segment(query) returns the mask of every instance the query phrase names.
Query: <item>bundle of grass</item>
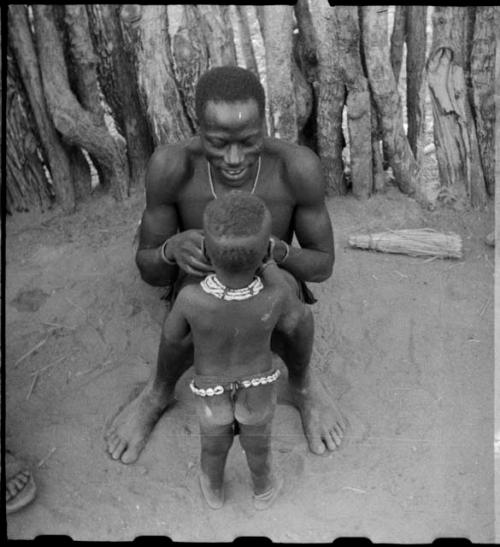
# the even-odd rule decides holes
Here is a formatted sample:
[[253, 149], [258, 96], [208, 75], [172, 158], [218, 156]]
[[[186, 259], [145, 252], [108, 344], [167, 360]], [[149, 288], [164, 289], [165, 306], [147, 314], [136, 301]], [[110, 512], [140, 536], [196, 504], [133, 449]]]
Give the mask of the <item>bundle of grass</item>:
[[353, 235], [350, 236], [348, 242], [351, 247], [374, 250], [382, 252], [404, 254], [417, 257], [422, 256], [445, 258], [462, 258], [462, 241], [460, 236], [454, 233], [441, 233], [434, 230], [425, 228], [426, 229], [411, 229], [393, 230], [378, 233]]

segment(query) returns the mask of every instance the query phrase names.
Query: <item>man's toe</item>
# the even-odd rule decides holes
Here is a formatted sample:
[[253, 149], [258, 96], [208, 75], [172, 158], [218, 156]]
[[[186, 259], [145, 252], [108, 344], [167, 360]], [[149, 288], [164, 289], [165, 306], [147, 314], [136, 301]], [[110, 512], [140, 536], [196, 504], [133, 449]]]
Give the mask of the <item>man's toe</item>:
[[115, 445], [113, 450], [112, 453], [112, 458], [116, 460], [120, 459], [123, 453], [127, 447], [127, 442], [121, 439], [120, 439], [116, 445]]
[[318, 438], [317, 439], [311, 440], [309, 444], [311, 450], [314, 454], [318, 455], [322, 455], [325, 451], [325, 446], [322, 441]]
[[120, 438], [116, 435], [115, 435], [107, 439], [107, 451], [111, 454], [113, 454], [120, 441]]
[[344, 429], [343, 429], [338, 425], [337, 425], [333, 428], [338, 437], [342, 440], [344, 436]]
[[122, 463], [127, 464], [133, 463], [138, 459], [139, 451], [136, 449], [129, 446], [128, 448], [123, 454], [121, 458]]

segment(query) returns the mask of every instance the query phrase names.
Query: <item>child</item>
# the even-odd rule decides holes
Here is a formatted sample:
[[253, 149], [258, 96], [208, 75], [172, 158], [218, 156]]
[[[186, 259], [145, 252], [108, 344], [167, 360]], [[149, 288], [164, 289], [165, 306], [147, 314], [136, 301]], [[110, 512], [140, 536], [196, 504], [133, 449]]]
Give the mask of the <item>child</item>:
[[[263, 201], [254, 195], [240, 191], [233, 191], [209, 203], [204, 214], [205, 252], [215, 271], [201, 281], [184, 286], [179, 293], [164, 327], [164, 335], [168, 341], [179, 343], [191, 332], [193, 339], [195, 376], [190, 386], [195, 395], [201, 435], [201, 463], [200, 486], [208, 505], [215, 509], [223, 506], [223, 477], [226, 458], [235, 434], [239, 432], [241, 446], [245, 452], [253, 483], [255, 508], [262, 509], [269, 507], [276, 497], [282, 481], [275, 477], [271, 468], [271, 422], [277, 400], [276, 383], [280, 370], [272, 368], [271, 335], [275, 329], [307, 339], [313, 327], [311, 312], [300, 300], [271, 257], [263, 264], [270, 246], [271, 216]], [[311, 346], [306, 343], [301, 360], [310, 360]], [[255, 275], [259, 269], [262, 277]]]

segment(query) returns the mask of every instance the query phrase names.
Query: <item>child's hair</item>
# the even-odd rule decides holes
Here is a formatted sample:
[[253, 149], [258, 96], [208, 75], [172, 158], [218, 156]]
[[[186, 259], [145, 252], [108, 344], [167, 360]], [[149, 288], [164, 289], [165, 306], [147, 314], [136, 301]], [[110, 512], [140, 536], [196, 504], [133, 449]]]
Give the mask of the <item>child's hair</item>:
[[249, 70], [236, 66], [224, 66], [220, 67], [215, 67], [205, 72], [200, 78], [196, 86], [195, 101], [195, 105], [196, 115], [200, 124], [208, 101], [221, 102], [229, 102], [246, 101], [253, 98], [257, 103], [261, 118], [265, 115], [265, 93], [262, 85], [256, 75]]
[[[270, 214], [264, 202], [256, 196], [239, 190], [234, 190], [212, 201], [206, 207], [203, 218], [204, 230], [216, 240], [224, 236], [229, 237], [238, 237], [257, 236], [262, 233], [266, 219]], [[262, 248], [257, 242], [253, 246], [247, 245], [216, 246], [211, 251], [210, 257], [214, 264], [231, 273], [235, 273], [258, 267], [262, 258]]]

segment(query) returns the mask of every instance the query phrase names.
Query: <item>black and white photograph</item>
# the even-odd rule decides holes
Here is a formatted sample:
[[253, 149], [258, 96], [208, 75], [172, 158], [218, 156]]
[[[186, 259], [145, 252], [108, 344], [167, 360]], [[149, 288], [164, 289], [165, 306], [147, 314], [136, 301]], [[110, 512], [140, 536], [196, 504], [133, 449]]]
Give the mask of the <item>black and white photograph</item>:
[[500, 543], [500, 468], [500, 371], [494, 371], [500, 345], [495, 336], [495, 312], [500, 309], [500, 278], [495, 269], [500, 222], [495, 222], [495, 181], [500, 171], [500, 6], [335, 5], [325, 0], [299, 0], [289, 4], [9, 4], [1, 7], [3, 163], [2, 192], [2, 482], [7, 540], [66, 537], [76, 541], [128, 542], [147, 537], [194, 543], [232, 542], [238, 538], [266, 538], [278, 544], [329, 543], [339, 538], [366, 538], [375, 543], [426, 544], [440, 538], [467, 539], [475, 543]]

